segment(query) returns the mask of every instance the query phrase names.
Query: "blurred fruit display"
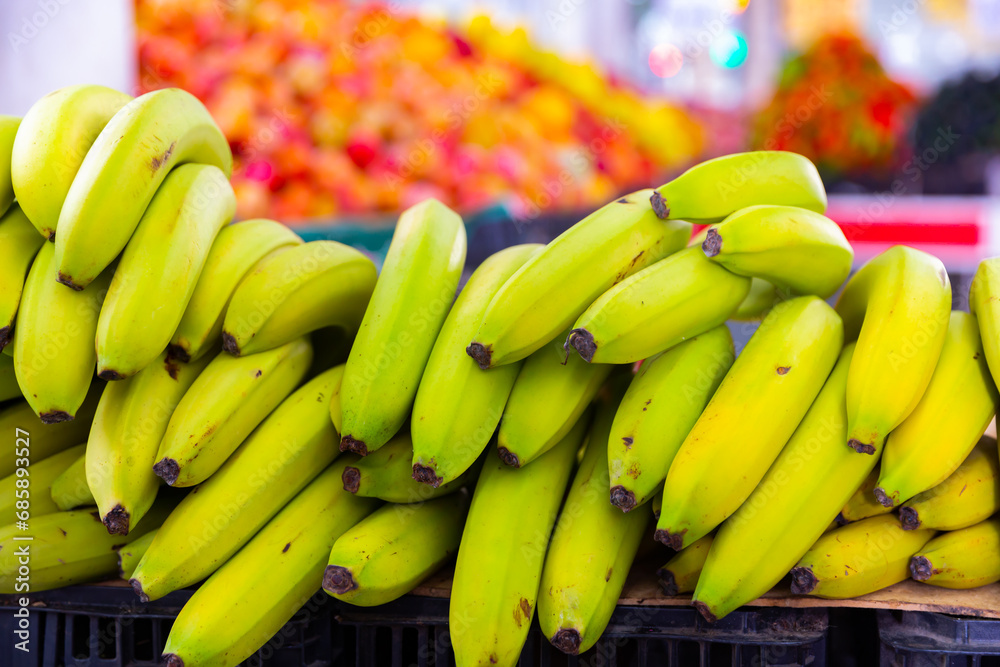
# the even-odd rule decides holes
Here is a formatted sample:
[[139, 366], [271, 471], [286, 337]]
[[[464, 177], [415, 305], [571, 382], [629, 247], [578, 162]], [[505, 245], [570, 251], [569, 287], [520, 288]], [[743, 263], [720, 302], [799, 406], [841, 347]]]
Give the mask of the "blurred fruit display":
[[530, 218], [544, 210], [591, 207], [635, 188], [664, 180], [665, 174], [689, 163], [701, 149], [701, 128], [679, 108], [643, 96], [585, 64], [572, 64], [535, 47], [521, 28], [505, 32], [482, 15], [459, 27], [404, 13], [392, 3], [280, 0], [136, 0], [141, 92], [177, 85], [202, 99], [230, 141], [235, 159], [233, 181], [241, 217], [268, 216], [288, 221], [332, 218], [366, 212], [396, 212], [432, 195], [463, 211], [505, 200], [519, 216]]

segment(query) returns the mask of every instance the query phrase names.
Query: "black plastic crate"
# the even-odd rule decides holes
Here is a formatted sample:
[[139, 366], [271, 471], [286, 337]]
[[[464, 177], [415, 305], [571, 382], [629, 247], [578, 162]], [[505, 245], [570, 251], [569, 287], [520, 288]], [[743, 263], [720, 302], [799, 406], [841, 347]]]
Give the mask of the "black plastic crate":
[[878, 624], [880, 643], [880, 667], [1000, 667], [1000, 620], [951, 616], [940, 613], [896, 611], [878, 611]]
[[[715, 624], [709, 624], [691, 607], [618, 606], [604, 635], [593, 649], [580, 656], [567, 656], [551, 646], [534, 623], [520, 659], [520, 667], [574, 666], [585, 667], [649, 666], [680, 667], [767, 667], [826, 666], [828, 615], [825, 609], [746, 608], [734, 612]], [[448, 599], [406, 597], [381, 607], [359, 609], [338, 603], [336, 615], [346, 637], [353, 635], [349, 652], [356, 667], [453, 667], [454, 661], [447, 629]]]
[[[16, 595], [0, 595], [0, 664], [4, 667], [151, 667], [161, 664], [160, 657], [174, 619], [191, 594], [190, 590], [179, 591], [147, 604], [140, 603], [131, 588], [112, 586], [76, 586], [63, 589], [30, 594], [30, 653], [14, 649], [18, 619], [13, 614], [19, 608]], [[335, 634], [330, 597], [319, 592], [272, 640], [243, 664], [248, 667], [331, 667], [341, 662], [339, 637]]]

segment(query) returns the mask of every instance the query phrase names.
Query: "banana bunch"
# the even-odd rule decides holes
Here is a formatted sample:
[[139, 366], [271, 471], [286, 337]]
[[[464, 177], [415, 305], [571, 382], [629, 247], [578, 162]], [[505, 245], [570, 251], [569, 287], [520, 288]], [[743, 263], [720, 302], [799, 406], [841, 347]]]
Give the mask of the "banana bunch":
[[341, 450], [366, 455], [384, 445], [406, 422], [433, 346], [454, 299], [466, 254], [466, 233], [462, 218], [436, 199], [429, 199], [403, 212], [399, 219], [380, 274], [347, 361], [341, 394]]
[[32, 463], [27, 456], [34, 458], [34, 452], [22, 452], [26, 455], [18, 459], [27, 474], [12, 473], [0, 480], [0, 515], [3, 521], [13, 521], [16, 512], [24, 512], [32, 518], [60, 511], [60, 507], [53, 498], [52, 489], [54, 483], [84, 452], [85, 445], [77, 445], [43, 459], [35, 459]]
[[969, 527], [943, 534], [930, 540], [910, 559], [909, 570], [912, 578], [927, 584], [952, 589], [968, 589], [1000, 581], [1000, 517], [994, 517]]
[[[53, 424], [39, 424], [30, 405], [25, 400], [0, 410], [0, 433], [14, 433], [17, 428], [29, 427], [29, 441], [30, 457], [32, 461], [40, 461], [81, 443], [86, 442], [100, 397], [100, 388], [95, 385], [80, 409], [75, 420]], [[16, 467], [24, 467], [16, 460], [22, 454], [15, 455], [9, 449], [5, 455], [0, 456], [0, 477], [6, 477], [14, 473]]]
[[667, 596], [676, 596], [681, 594], [694, 592], [714, 540], [714, 534], [710, 533], [675, 554], [664, 566], [657, 570], [658, 582], [662, 592]]
[[4, 285], [0, 293], [0, 349], [4, 348], [11, 342], [15, 325], [15, 320], [21, 300], [26, 278], [36, 256], [44, 241], [35, 232], [19, 204], [14, 204], [0, 216], [0, 284]]
[[877, 501], [874, 493], [880, 473], [880, 466], [877, 464], [862, 484], [847, 501], [837, 518], [838, 523], [845, 524], [878, 515], [889, 513], [893, 508], [884, 506]]
[[765, 319], [732, 366], [673, 458], [665, 482], [661, 513], [656, 526], [656, 539], [679, 551], [705, 535], [734, 513], [753, 491], [801, 421], [832, 370], [843, 345], [843, 328], [840, 318], [823, 300], [807, 295], [779, 304]]
[[85, 506], [95, 506], [95, 500], [87, 482], [85, 461], [86, 457], [85, 445], [81, 445], [81, 451], [79, 455], [52, 483], [50, 489], [51, 498], [60, 511], [66, 511]]
[[12, 179], [12, 159], [13, 147], [19, 127], [22, 122], [22, 118], [6, 115], [0, 115], [0, 215], [6, 212], [14, 200], [15, 196]]

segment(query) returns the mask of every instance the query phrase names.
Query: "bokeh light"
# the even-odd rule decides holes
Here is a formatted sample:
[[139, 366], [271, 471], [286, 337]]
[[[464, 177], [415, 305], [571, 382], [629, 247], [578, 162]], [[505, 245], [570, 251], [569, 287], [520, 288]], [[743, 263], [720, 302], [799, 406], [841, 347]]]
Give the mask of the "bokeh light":
[[745, 37], [738, 31], [727, 31], [718, 37], [712, 44], [710, 48], [710, 56], [716, 65], [727, 68], [737, 68], [745, 62], [748, 54], [748, 47]]
[[675, 76], [679, 72], [683, 65], [683, 55], [679, 48], [672, 44], [661, 44], [654, 47], [650, 52], [648, 61], [651, 71], [657, 76], [661, 78], [669, 78]]

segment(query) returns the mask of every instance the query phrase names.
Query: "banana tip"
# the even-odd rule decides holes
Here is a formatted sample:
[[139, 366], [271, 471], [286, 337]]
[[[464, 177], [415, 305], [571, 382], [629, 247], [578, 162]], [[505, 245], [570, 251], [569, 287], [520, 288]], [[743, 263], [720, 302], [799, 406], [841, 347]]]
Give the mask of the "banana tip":
[[171, 653], [169, 654], [163, 654], [162, 659], [165, 667], [184, 667], [185, 663], [181, 657]]
[[657, 573], [659, 578], [658, 582], [663, 595], [672, 597], [679, 595], [679, 588], [674, 575], [671, 571], [665, 568], [661, 568]]
[[132, 587], [134, 591], [139, 598], [142, 603], [147, 603], [151, 600], [148, 595], [144, 593], [143, 588], [140, 581], [135, 578], [129, 579], [129, 583]]
[[592, 334], [588, 330], [581, 328], [570, 330], [564, 349], [565, 347], [568, 352], [568, 346], [572, 346], [578, 353], [583, 360], [589, 363], [592, 361], [597, 349], [596, 343]]
[[350, 435], [344, 435], [340, 444], [340, 452], [351, 452], [363, 457], [368, 455], [368, 448], [364, 441], [358, 440]]
[[875, 498], [883, 507], [890, 508], [894, 506], [894, 500], [882, 487], [876, 487], [873, 492]]
[[663, 529], [657, 529], [654, 534], [654, 539], [676, 551], [682, 550], [683, 546], [684, 536], [687, 531], [686, 529], [676, 533], [671, 533], [670, 531]]
[[715, 228], [710, 228], [707, 233], [706, 238], [702, 245], [703, 251], [707, 257], [714, 257], [720, 253], [722, 244], [722, 237]]
[[616, 485], [610, 489], [610, 503], [624, 512], [628, 512], [636, 507], [635, 496], [633, 492], [628, 490], [623, 485]]
[[692, 604], [705, 620], [710, 623], [715, 623], [718, 619], [715, 614], [711, 611], [706, 603], [693, 599]]
[[241, 352], [240, 347], [235, 337], [231, 334], [225, 331], [222, 333], [223, 349], [224, 351], [235, 357], [241, 356]]
[[104, 516], [102, 520], [109, 534], [127, 535], [129, 531], [130, 518], [130, 514], [121, 504], [117, 504]]
[[491, 367], [492, 359], [492, 350], [491, 346], [482, 344], [477, 342], [472, 342], [466, 349], [467, 354], [476, 361], [481, 370], [487, 370]]
[[106, 381], [118, 381], [123, 380], [127, 377], [125, 375], [115, 370], [111, 369], [104, 369], [99, 372], [98, 375], [99, 378]]
[[346, 466], [342, 474], [343, 489], [353, 494], [357, 493], [359, 489], [361, 476], [358, 468], [350, 466]]
[[855, 450], [856, 452], [870, 455], [874, 455], [875, 451], [875, 447], [871, 444], [863, 443], [859, 440], [855, 438], [848, 439], [848, 446]]
[[83, 285], [81, 285], [75, 282], [72, 277], [60, 271], [57, 276], [57, 282], [66, 286], [76, 291], [81, 291], [86, 287]]
[[660, 193], [659, 191], [654, 191], [650, 198], [650, 203], [655, 214], [661, 219], [669, 219], [670, 209], [664, 197]]
[[351, 571], [345, 567], [331, 564], [327, 566], [324, 574], [323, 585], [323, 589], [331, 594], [338, 595], [342, 595], [358, 588], [358, 584], [353, 578]]
[[153, 472], [165, 481], [168, 485], [173, 486], [177, 480], [180, 471], [178, 462], [170, 458], [165, 458], [153, 465]]
[[796, 567], [791, 570], [791, 593], [798, 595], [804, 595], [812, 592], [818, 584], [818, 580], [812, 571], [810, 567]]
[[902, 530], [915, 530], [921, 527], [921, 522], [918, 511], [912, 507], [904, 506], [899, 509], [899, 517], [901, 524]]
[[188, 363], [192, 360], [187, 349], [177, 344], [170, 344], [167, 349], [167, 357], [172, 360], [184, 363]]
[[579, 631], [573, 628], [561, 628], [550, 638], [550, 643], [556, 648], [566, 654], [571, 655], [578, 655], [581, 643], [581, 637]]
[[519, 468], [521, 464], [517, 455], [509, 450], [505, 447], [500, 446], [497, 451], [499, 458], [506, 464], [515, 468]]
[[59, 410], [54, 410], [38, 414], [40, 419], [45, 424], [53, 424], [71, 421], [73, 421], [74, 416], [65, 411]]
[[439, 488], [443, 481], [442, 477], [437, 475], [433, 467], [426, 465], [415, 463], [413, 466], [412, 478], [418, 482], [427, 484], [434, 488]]
[[927, 557], [923, 556], [913, 556], [910, 561], [909, 566], [911, 576], [914, 580], [921, 581], [926, 581], [934, 574], [934, 570], [933, 566]]

